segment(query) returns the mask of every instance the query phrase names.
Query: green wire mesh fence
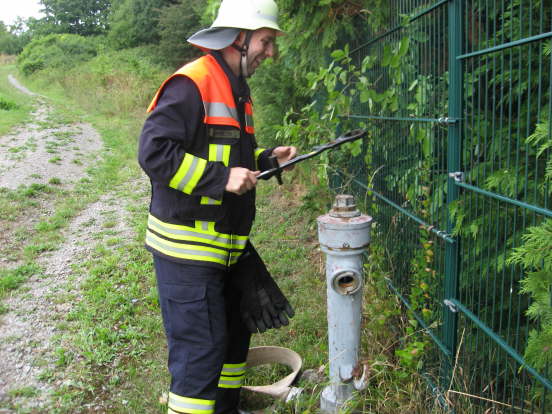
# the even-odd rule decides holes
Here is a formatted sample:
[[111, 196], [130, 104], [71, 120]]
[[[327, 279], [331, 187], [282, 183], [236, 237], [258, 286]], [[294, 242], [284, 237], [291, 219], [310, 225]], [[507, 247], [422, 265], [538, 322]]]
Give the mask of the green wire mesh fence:
[[552, 136], [550, 126], [552, 111], [552, 2], [548, 0], [390, 0], [388, 28], [370, 36], [349, 54], [358, 68], [371, 61], [363, 75], [369, 80], [369, 90], [356, 101], [344, 124], [365, 127], [371, 138], [365, 142], [363, 153], [332, 177], [333, 185], [371, 200], [370, 212], [377, 222], [375, 242], [383, 246], [389, 261], [388, 285], [427, 336], [430, 349], [424, 351], [424, 371], [445, 409], [461, 413], [519, 412], [552, 413], [550, 369], [552, 362], [552, 245], [539, 252], [525, 251], [530, 267], [511, 259], [516, 250], [525, 248], [527, 231], [551, 225]]

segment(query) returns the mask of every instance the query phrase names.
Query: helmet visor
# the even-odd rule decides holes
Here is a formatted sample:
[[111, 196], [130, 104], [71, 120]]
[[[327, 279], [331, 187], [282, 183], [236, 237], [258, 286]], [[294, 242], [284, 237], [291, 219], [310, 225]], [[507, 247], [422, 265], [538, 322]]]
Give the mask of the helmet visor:
[[241, 31], [239, 28], [219, 27], [210, 27], [212, 28], [203, 29], [197, 32], [187, 39], [188, 42], [201, 48], [213, 50], [220, 50], [232, 44], [236, 39]]

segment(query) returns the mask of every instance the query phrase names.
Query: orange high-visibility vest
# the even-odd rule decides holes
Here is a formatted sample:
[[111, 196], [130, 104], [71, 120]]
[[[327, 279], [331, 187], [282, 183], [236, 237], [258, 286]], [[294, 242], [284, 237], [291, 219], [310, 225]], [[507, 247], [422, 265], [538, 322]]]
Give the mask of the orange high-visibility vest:
[[[232, 91], [231, 85], [224, 71], [213, 56], [209, 54], [198, 59], [183, 66], [167, 79], [163, 83], [157, 92], [147, 110], [148, 113], [155, 109], [159, 97], [166, 83], [175, 76], [186, 76], [192, 80], [198, 88], [202, 99], [205, 113], [204, 123], [211, 125], [232, 126], [240, 129], [239, 117]], [[250, 134], [254, 134], [253, 115], [252, 106], [250, 101], [245, 103], [245, 131]]]

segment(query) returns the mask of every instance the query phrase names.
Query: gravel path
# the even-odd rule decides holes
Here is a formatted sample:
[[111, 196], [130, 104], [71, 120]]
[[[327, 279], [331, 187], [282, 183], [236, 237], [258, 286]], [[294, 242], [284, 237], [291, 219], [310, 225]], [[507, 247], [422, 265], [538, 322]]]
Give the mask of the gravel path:
[[[49, 393], [61, 384], [48, 382], [42, 373], [56, 369], [55, 362], [58, 357], [55, 353], [53, 337], [60, 330], [56, 327], [65, 320], [65, 315], [72, 309], [72, 301], [60, 300], [61, 294], [78, 299], [79, 295], [78, 288], [82, 276], [73, 272], [71, 264], [86, 259], [93, 247], [102, 242], [102, 233], [105, 229], [104, 223], [109, 222], [110, 237], [116, 232], [124, 239], [133, 237], [131, 231], [122, 224], [128, 222], [125, 200], [118, 199], [115, 194], [106, 194], [76, 217], [64, 232], [65, 241], [58, 250], [41, 256], [37, 261], [44, 271], [31, 278], [0, 304], [8, 310], [0, 316], [0, 413], [49, 413]], [[10, 82], [23, 92], [33, 96], [37, 103], [32, 122], [19, 128], [13, 133], [0, 138], [0, 187], [17, 188], [20, 184], [45, 183], [54, 177], [61, 178], [63, 183], [73, 183], [86, 175], [85, 166], [90, 164], [84, 160], [96, 157], [101, 147], [101, 137], [89, 124], [58, 125], [41, 128], [52, 111], [45, 99], [29, 91], [11, 77]], [[59, 163], [51, 162], [52, 152], [48, 151], [53, 146], [55, 142], [55, 154], [62, 159]], [[7, 408], [9, 402], [19, 408], [15, 410]], [[146, 187], [144, 183], [136, 183], [137, 187]], [[76, 159], [83, 160], [82, 164], [73, 161]], [[19, 152], [13, 148], [23, 148]]]
[[102, 147], [101, 137], [89, 124], [81, 123], [66, 125], [61, 125], [52, 120], [52, 109], [47, 103], [45, 98], [30, 91], [21, 85], [11, 74], [9, 80], [11, 84], [22, 92], [31, 96], [36, 100], [36, 108], [32, 114], [32, 122], [16, 128], [14, 132], [0, 138], [0, 187], [15, 189], [21, 184], [30, 185], [34, 183], [44, 184], [53, 178], [57, 178], [64, 184], [70, 184], [74, 183], [86, 175], [86, 169], [92, 159], [97, 156]]

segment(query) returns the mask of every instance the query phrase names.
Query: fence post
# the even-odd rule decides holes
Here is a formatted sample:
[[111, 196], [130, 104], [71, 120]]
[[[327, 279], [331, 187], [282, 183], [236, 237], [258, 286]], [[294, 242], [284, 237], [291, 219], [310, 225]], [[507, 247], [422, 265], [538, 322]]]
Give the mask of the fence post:
[[[448, 7], [449, 67], [449, 111], [448, 116], [451, 121], [448, 128], [447, 167], [449, 173], [447, 187], [447, 204], [449, 208], [447, 224], [447, 234], [453, 234], [454, 223], [450, 215], [450, 205], [459, 198], [459, 189], [450, 173], [459, 172], [461, 167], [462, 108], [463, 100], [463, 63], [456, 57], [462, 54], [463, 30], [463, 0], [450, 0]], [[450, 307], [444, 306], [443, 342], [450, 351], [452, 360], [445, 359], [442, 369], [442, 389], [447, 390], [451, 379], [457, 343], [457, 315]], [[448, 299], [457, 298], [458, 292], [459, 247], [457, 239], [455, 243], [446, 243], [444, 298]]]

